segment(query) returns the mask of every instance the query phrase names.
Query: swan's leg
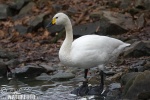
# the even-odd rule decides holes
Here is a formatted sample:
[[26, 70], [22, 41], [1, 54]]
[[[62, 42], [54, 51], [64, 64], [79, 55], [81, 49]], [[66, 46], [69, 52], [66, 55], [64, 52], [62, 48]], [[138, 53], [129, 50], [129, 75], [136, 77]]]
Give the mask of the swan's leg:
[[100, 88], [102, 88], [103, 90], [104, 86], [104, 73], [101, 69], [100, 73], [101, 79]]
[[88, 81], [87, 77], [88, 69], [85, 69], [84, 71], [84, 75], [85, 81], [83, 81], [83, 84], [79, 87], [71, 92], [72, 94], [81, 95], [79, 96], [87, 95], [89, 91], [88, 86]]

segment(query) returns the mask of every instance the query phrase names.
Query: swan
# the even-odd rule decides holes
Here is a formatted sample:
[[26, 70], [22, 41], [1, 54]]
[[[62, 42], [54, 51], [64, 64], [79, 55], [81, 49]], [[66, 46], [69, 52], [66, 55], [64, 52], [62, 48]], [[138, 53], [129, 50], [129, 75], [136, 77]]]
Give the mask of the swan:
[[101, 94], [103, 89], [104, 82], [103, 75], [103, 70], [105, 67], [105, 65], [112, 61], [116, 59], [123, 50], [126, 47], [130, 45], [130, 44], [122, 42], [122, 41], [117, 39], [105, 36], [93, 35], [88, 35], [82, 36], [73, 41], [73, 31], [71, 22], [69, 18], [66, 14], [62, 13], [57, 13], [52, 19], [52, 21], [46, 26], [49, 27], [53, 25], [63, 25], [65, 28], [66, 32], [66, 36], [64, 41], [59, 51], [59, 58], [62, 64], [63, 64], [70, 67], [77, 67], [85, 69], [84, 74], [84, 76], [85, 80], [81, 86], [73, 91], [71, 92], [78, 95], [82, 95], [91, 94], [89, 93], [88, 82], [87, 77], [88, 69], [94, 67], [99, 67], [101, 71], [100, 73], [101, 77], [101, 83], [99, 87], [94, 89], [97, 89], [99, 94]]

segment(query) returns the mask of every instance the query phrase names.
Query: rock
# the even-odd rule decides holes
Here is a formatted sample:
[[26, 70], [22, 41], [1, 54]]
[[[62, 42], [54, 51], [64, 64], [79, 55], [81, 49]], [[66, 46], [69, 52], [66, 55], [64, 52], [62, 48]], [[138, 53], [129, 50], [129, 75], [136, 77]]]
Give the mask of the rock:
[[53, 4], [52, 6], [55, 12], [59, 12], [62, 8], [62, 5], [57, 4]]
[[51, 76], [52, 80], [67, 80], [75, 77], [75, 75], [71, 73], [67, 72], [59, 72], [55, 74], [56, 75]]
[[[84, 24], [82, 25], [78, 25], [73, 27], [73, 34], [76, 38], [77, 37], [84, 35], [92, 34], [96, 33], [96, 29], [100, 26], [100, 22], [98, 20], [97, 22]], [[100, 34], [98, 31], [97, 34]]]
[[126, 57], [139, 57], [146, 56], [150, 56], [150, 41], [138, 41], [134, 43], [129, 47], [125, 50], [123, 55]]
[[47, 71], [43, 68], [38, 66], [32, 65], [26, 65], [28, 66], [24, 66], [19, 68], [15, 68], [15, 72], [17, 77], [19, 78], [26, 77], [35, 77], [39, 75], [44, 72], [45, 72]]
[[38, 80], [44, 80], [48, 81], [51, 80], [51, 76], [45, 73], [40, 74], [42, 75], [36, 77], [35, 79]]
[[12, 59], [8, 61], [7, 60], [6, 64], [9, 68], [13, 69], [17, 67], [21, 62], [17, 59]]
[[72, 14], [76, 14], [77, 12], [77, 10], [73, 7], [69, 7], [67, 11], [69, 15], [70, 14], [71, 15]]
[[131, 5], [132, 4], [132, 0], [121, 0], [120, 8], [125, 9]]
[[139, 73], [136, 77], [127, 82], [127, 83], [124, 88], [123, 93], [123, 98], [128, 99], [133, 99], [131, 100], [136, 99], [137, 99], [139, 94], [140, 94], [144, 92], [150, 92], [149, 88], [150, 90], [150, 84], [149, 86], [150, 82], [149, 79], [150, 81], [150, 71], [147, 71]]
[[120, 72], [110, 77], [106, 78], [107, 81], [116, 81], [117, 80], [122, 76], [123, 72]]
[[18, 57], [18, 53], [8, 51], [2, 50], [0, 50], [0, 58], [1, 58], [14, 59]]
[[56, 87], [56, 84], [52, 84], [50, 85], [43, 85], [41, 86], [41, 90], [44, 91], [48, 90], [50, 88]]
[[10, 4], [10, 8], [17, 10], [19, 10], [26, 4], [31, 0], [14, 0], [14, 2]]
[[18, 25], [14, 26], [14, 27], [18, 33], [19, 32], [21, 34], [25, 34], [31, 32], [31, 28], [23, 26], [24, 25]]
[[2, 76], [6, 76], [7, 70], [7, 65], [2, 61], [0, 61], [0, 78]]
[[19, 15], [20, 17], [20, 15], [24, 15], [32, 11], [32, 7], [36, 5], [35, 4], [34, 2], [31, 2], [29, 3], [20, 10]]
[[148, 5], [150, 5], [150, 1], [148, 0], [136, 0], [135, 3], [135, 7], [141, 9], [146, 9], [150, 10], [150, 6]]
[[95, 12], [91, 14], [91, 18], [94, 14], [95, 17], [96, 15], [100, 17], [100, 28], [99, 26], [100, 30], [100, 34], [101, 33], [104, 35], [113, 35], [122, 34], [128, 32], [130, 30], [132, 30], [136, 28], [136, 27], [133, 20], [131, 16], [127, 15], [129, 16], [120, 13], [109, 11], [104, 11], [100, 12]]
[[11, 9], [10, 9], [8, 5], [2, 4], [0, 4], [0, 20], [3, 19], [7, 19], [7, 17], [12, 15]]
[[134, 71], [143, 72], [145, 70], [143, 65], [147, 62], [145, 60], [141, 60], [136, 63], [132, 64], [129, 70]]
[[138, 99], [143, 100], [149, 100], [150, 98], [150, 91], [148, 92], [143, 92], [139, 94], [138, 95]]
[[146, 70], [150, 70], [150, 61], [147, 61], [145, 65], [144, 66], [145, 71]]
[[46, 69], [48, 73], [49, 72], [53, 72], [57, 70], [55, 69], [51, 66], [43, 63], [38, 66], [40, 66]]
[[126, 85], [130, 80], [134, 79], [137, 75], [141, 73], [142, 72], [132, 72], [128, 73], [122, 76], [121, 79], [121, 83], [122, 85]]
[[50, 13], [44, 13], [40, 14], [33, 19], [31, 19], [28, 23], [28, 24], [31, 28], [36, 29], [42, 26], [44, 24], [42, 24], [44, 17], [48, 15]]
[[138, 29], [140, 29], [144, 27], [146, 22], [145, 19], [144, 12], [143, 15], [142, 13], [138, 19], [137, 18], [137, 23]]
[[113, 83], [109, 85], [109, 90], [120, 89], [121, 88], [121, 84], [119, 83]]

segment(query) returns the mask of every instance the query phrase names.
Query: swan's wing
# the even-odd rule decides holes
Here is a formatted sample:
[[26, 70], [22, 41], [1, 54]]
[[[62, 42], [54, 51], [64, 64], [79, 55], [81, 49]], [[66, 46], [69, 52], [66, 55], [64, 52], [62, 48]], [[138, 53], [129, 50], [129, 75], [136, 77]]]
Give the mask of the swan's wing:
[[121, 45], [124, 44], [122, 41], [112, 38], [106, 37], [107, 36], [90, 35], [85, 35], [87, 36], [83, 36], [75, 40], [72, 45], [71, 50], [71, 58], [75, 64], [76, 65], [78, 65], [84, 67], [84, 66], [87, 67], [95, 67], [101, 63], [102, 64], [107, 63], [105, 62], [109, 60], [108, 59], [112, 56], [112, 52]]

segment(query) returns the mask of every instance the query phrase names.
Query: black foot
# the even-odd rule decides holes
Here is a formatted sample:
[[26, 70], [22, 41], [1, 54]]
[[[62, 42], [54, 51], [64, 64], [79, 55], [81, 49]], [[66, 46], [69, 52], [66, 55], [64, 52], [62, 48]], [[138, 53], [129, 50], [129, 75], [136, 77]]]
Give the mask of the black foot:
[[102, 85], [98, 86], [92, 87], [89, 87], [89, 90], [88, 95], [102, 95], [103, 93], [103, 89], [104, 89]]
[[77, 88], [70, 93], [75, 94], [79, 96], [83, 96], [88, 94], [89, 90], [88, 86], [88, 82], [87, 81], [83, 82], [83, 85]]

